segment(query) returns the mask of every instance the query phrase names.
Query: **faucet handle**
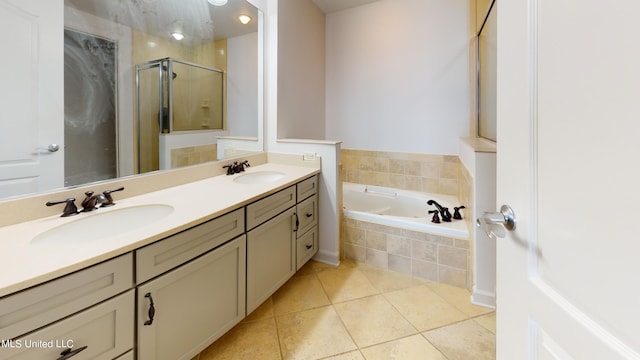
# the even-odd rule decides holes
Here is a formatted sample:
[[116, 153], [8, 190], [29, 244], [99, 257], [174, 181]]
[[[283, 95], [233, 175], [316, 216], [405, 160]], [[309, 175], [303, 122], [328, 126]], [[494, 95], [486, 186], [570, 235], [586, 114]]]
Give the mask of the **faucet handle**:
[[124, 187], [120, 187], [112, 190], [107, 190], [103, 191], [103, 194], [105, 198], [105, 202], [102, 203], [101, 207], [107, 207], [115, 205], [115, 202], [113, 202], [113, 199], [110, 193], [117, 192], [124, 190]]
[[233, 175], [234, 171], [233, 173], [233, 164], [229, 164], [222, 167], [227, 169], [226, 174], [227, 175]]
[[428, 213], [433, 215], [431, 222], [435, 223], [439, 223], [441, 222], [438, 214], [439, 214], [438, 210], [429, 210]]
[[466, 208], [464, 207], [466, 206], [462, 205], [458, 207], [454, 207], [454, 211], [453, 218], [457, 220], [461, 220], [462, 219], [462, 215], [461, 215], [459, 210], [464, 209]]
[[78, 214], [78, 210], [75, 204], [75, 198], [68, 198], [62, 201], [50, 201], [45, 204], [47, 206], [51, 206], [60, 204], [64, 203], [66, 204], [62, 214], [59, 216], [64, 217], [66, 217], [76, 215]]

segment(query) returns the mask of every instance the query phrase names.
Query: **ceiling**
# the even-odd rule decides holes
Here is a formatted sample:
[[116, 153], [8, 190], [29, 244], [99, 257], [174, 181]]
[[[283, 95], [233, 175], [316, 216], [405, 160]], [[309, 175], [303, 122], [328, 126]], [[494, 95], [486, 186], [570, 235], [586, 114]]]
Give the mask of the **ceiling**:
[[[184, 42], [198, 42], [237, 36], [257, 31], [258, 10], [245, 1], [230, 1], [224, 6], [210, 6], [206, 0], [71, 0], [65, 0], [66, 6], [140, 30], [146, 33], [166, 38], [173, 31], [177, 30], [191, 36], [185, 38]], [[239, 14], [245, 14], [251, 16], [253, 20], [247, 25], [243, 25], [236, 19]]]
[[372, 3], [379, 0], [313, 0], [316, 5], [326, 14], [343, 10], [350, 8]]

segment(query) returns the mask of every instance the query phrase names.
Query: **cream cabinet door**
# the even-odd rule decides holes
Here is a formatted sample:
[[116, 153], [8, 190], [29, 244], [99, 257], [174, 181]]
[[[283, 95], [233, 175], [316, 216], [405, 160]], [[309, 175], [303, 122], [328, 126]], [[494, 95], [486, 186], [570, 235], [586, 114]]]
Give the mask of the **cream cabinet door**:
[[290, 278], [296, 272], [296, 232], [294, 232], [295, 222], [295, 206], [247, 233], [247, 315], [254, 310]]
[[137, 297], [138, 319], [137, 323], [138, 345], [138, 360], [164, 360], [191, 359], [245, 317], [246, 237], [243, 235], [204, 255], [139, 287]]

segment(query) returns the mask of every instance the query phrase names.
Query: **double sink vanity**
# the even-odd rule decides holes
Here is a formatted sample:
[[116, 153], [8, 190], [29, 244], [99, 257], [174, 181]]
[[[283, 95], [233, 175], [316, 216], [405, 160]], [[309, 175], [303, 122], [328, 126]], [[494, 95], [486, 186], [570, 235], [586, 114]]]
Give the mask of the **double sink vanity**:
[[318, 248], [318, 169], [268, 163], [231, 176], [223, 175], [120, 200], [114, 195], [116, 205], [71, 217], [52, 216], [0, 228], [3, 250], [0, 261], [8, 271], [0, 276], [0, 359], [124, 359], [190, 359], [234, 326], [266, 300], [315, 254]]

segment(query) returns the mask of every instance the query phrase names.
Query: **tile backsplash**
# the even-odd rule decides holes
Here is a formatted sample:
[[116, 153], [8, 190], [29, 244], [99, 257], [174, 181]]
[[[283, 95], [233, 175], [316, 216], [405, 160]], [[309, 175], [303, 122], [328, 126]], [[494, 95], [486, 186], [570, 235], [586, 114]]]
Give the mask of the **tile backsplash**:
[[452, 155], [439, 155], [359, 150], [343, 149], [341, 154], [342, 160], [342, 179], [347, 182], [375, 185], [415, 191], [452, 195], [458, 195], [458, 182], [460, 162], [458, 156]]

